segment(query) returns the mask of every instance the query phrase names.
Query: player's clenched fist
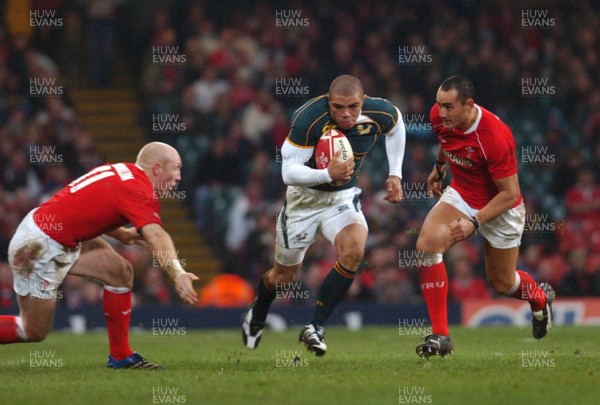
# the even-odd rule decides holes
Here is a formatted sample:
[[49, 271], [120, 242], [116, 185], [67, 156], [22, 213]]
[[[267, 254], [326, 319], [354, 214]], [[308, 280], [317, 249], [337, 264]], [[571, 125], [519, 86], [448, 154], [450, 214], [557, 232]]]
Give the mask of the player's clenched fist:
[[403, 192], [401, 184], [401, 179], [396, 176], [389, 176], [387, 179], [385, 184], [387, 193], [383, 200], [393, 203], [397, 203], [403, 201]]
[[475, 228], [472, 222], [463, 218], [456, 219], [456, 221], [449, 223], [450, 233], [454, 240], [459, 241], [463, 240], [475, 233]]

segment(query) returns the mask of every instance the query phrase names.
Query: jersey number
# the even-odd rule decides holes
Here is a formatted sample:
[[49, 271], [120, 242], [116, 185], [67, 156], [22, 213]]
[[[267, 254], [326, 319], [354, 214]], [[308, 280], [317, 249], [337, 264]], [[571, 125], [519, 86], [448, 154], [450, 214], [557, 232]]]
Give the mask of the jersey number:
[[[133, 175], [129, 169], [125, 164], [120, 163], [112, 165], [105, 165], [97, 167], [84, 175], [73, 181], [69, 184], [70, 192], [74, 193], [83, 188], [102, 179], [118, 174], [122, 181], [133, 179]], [[116, 173], [112, 170], [116, 170]]]

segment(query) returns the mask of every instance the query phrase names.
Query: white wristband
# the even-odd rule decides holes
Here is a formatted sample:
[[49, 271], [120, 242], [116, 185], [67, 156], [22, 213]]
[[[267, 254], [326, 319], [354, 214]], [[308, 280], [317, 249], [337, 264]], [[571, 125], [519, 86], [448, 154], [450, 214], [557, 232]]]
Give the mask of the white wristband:
[[179, 275], [184, 274], [185, 274], [185, 271], [181, 265], [180, 261], [178, 259], [174, 259], [170, 261], [170, 262], [165, 268], [165, 270], [174, 281]]

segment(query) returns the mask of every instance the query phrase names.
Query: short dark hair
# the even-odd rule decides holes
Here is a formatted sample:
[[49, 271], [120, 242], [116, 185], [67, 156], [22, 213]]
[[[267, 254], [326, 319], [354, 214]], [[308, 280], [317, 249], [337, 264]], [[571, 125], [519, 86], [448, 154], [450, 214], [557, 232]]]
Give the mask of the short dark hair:
[[448, 78], [441, 84], [440, 89], [443, 91], [449, 91], [453, 89], [457, 90], [457, 96], [463, 105], [469, 98], [474, 99], [475, 95], [475, 89], [471, 81], [462, 76], [456, 75]]
[[361, 80], [356, 77], [351, 75], [343, 75], [339, 76], [331, 82], [328, 95], [334, 93], [346, 97], [352, 96], [359, 92], [361, 96], [364, 94], [364, 91]]

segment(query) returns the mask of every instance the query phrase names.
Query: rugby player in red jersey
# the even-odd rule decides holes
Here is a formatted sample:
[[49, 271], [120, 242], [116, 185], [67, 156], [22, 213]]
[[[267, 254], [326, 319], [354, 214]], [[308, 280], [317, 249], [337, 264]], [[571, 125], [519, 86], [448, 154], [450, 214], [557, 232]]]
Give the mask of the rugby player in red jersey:
[[[516, 268], [519, 247], [525, 220], [525, 211], [517, 175], [516, 145], [510, 129], [496, 116], [474, 102], [474, 87], [468, 79], [460, 76], [453, 76], [444, 81], [437, 91], [436, 102], [430, 113], [432, 128], [438, 138], [440, 147], [435, 165], [428, 178], [428, 191], [441, 196], [440, 200], [427, 215], [417, 241], [417, 250], [423, 253], [423, 265], [419, 271], [419, 280], [432, 324], [432, 334], [416, 347], [417, 354], [424, 358], [433, 355], [446, 355], [453, 352], [453, 346], [449, 334], [447, 319], [448, 276], [442, 259], [445, 252], [455, 244], [478, 232], [484, 237], [485, 265], [488, 282], [497, 293], [529, 301], [532, 311], [533, 336], [537, 339], [544, 338], [552, 322], [552, 303], [554, 292], [549, 284], [537, 284], [529, 274]], [[441, 188], [447, 165], [453, 177], [450, 184], [442, 193]]]
[[[104, 283], [102, 308], [106, 318], [110, 350], [107, 368], [162, 368], [132, 351], [129, 345], [128, 336], [131, 311], [131, 290], [133, 283], [133, 270], [131, 264], [117, 253], [100, 235], [108, 235], [126, 244], [148, 244], [164, 269], [172, 277], [178, 294], [186, 303], [194, 304], [198, 298], [191, 282], [198, 279], [194, 274], [185, 272], [180, 264], [172, 239], [163, 228], [159, 214], [160, 206], [157, 196], [163, 191], [171, 190], [181, 179], [181, 160], [177, 150], [166, 144], [152, 141], [140, 150], [135, 164], [129, 163], [105, 164], [94, 169], [72, 182], [26, 216], [17, 229], [10, 243], [8, 254], [20, 311], [20, 316], [0, 316], [0, 344], [43, 341], [52, 328], [58, 287], [67, 274], [91, 278]], [[133, 228], [122, 227], [129, 223], [133, 224]]]

